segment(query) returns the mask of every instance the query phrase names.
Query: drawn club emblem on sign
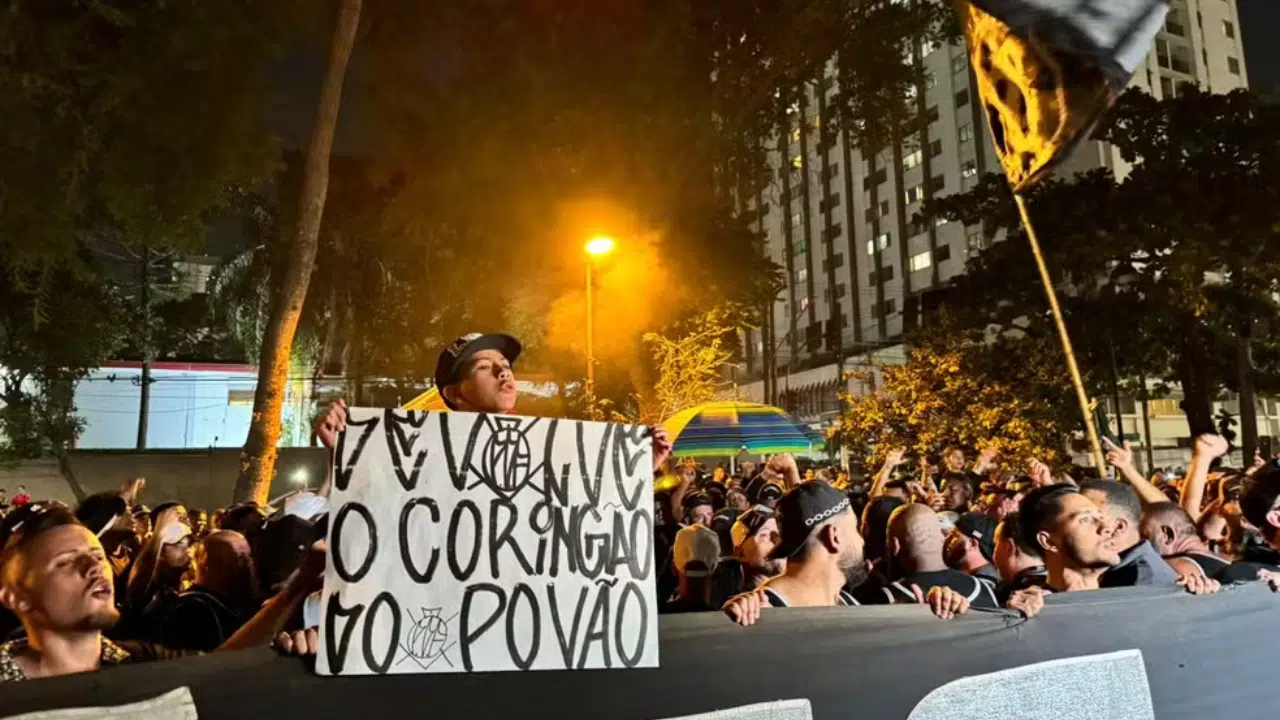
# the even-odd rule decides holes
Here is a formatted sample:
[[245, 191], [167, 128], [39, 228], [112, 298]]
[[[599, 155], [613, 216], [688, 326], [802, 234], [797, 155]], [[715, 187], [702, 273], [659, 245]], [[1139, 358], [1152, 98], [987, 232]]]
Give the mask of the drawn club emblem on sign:
[[532, 487], [538, 492], [542, 492], [541, 485], [534, 481], [542, 478], [544, 463], [533, 464], [529, 434], [539, 423], [539, 419], [529, 419], [482, 416], [482, 421], [489, 431], [489, 435], [482, 446], [477, 461], [472, 463], [471, 470], [478, 479], [471, 487], [485, 485], [502, 497], [512, 497], [525, 487]]
[[412, 659], [424, 670], [428, 669], [438, 660], [442, 660], [452, 668], [454, 664], [448, 653], [457, 645], [456, 641], [450, 642], [449, 623], [457, 616], [441, 618], [441, 608], [420, 608], [421, 615], [415, 619], [412, 610], [405, 610], [413, 624], [408, 633], [407, 644], [402, 647], [406, 654], [399, 662]]
[[500, 491], [509, 493], [515, 491], [528, 476], [528, 472], [531, 461], [531, 453], [528, 440], [521, 431], [519, 418], [494, 418], [496, 428], [483, 449], [483, 475]]

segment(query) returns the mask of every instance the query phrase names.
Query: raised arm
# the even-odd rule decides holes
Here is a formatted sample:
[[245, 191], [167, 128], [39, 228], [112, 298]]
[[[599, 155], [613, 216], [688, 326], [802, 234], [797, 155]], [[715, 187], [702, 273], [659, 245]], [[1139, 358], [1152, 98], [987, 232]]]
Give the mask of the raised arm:
[[1125, 440], [1122, 447], [1118, 447], [1108, 439], [1102, 438], [1103, 442], [1107, 451], [1106, 458], [1109, 463], [1116, 468], [1127, 483], [1131, 485], [1141, 499], [1144, 506], [1168, 501], [1167, 497], [1149, 481], [1139, 473], [1134, 465], [1131, 444]]
[[1180, 501], [1183, 508], [1197, 521], [1201, 515], [1210, 463], [1216, 458], [1225, 454], [1228, 449], [1228, 442], [1219, 435], [1204, 434], [1196, 437], [1193, 443], [1193, 451], [1191, 460], [1181, 492]]
[[140, 551], [133, 565], [126, 587], [126, 603], [129, 607], [141, 610], [150, 588], [155, 578], [164, 530], [170, 525], [181, 521], [177, 507], [165, 510], [158, 515], [151, 536]]
[[902, 464], [905, 453], [905, 448], [893, 448], [888, 452], [884, 461], [880, 469], [875, 476], [869, 494], [872, 499], [884, 493], [884, 488], [896, 467]]

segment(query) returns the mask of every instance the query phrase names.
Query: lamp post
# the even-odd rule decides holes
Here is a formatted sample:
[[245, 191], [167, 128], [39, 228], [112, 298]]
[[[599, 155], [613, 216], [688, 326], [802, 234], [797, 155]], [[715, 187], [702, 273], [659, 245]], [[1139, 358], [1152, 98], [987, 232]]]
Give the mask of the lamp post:
[[586, 272], [586, 388], [588, 414], [590, 419], [596, 419], [596, 410], [594, 380], [593, 331], [593, 272], [596, 259], [605, 256], [614, 250], [616, 243], [613, 238], [606, 236], [596, 236], [588, 241], [584, 247], [588, 257]]

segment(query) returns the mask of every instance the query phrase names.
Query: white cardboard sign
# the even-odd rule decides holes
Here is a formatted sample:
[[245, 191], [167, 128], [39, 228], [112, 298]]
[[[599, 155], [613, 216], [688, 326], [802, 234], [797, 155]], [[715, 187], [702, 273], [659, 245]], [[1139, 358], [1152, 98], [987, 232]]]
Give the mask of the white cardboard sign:
[[527, 417], [352, 408], [335, 450], [328, 543], [329, 555], [322, 598], [317, 673], [327, 675], [652, 667], [658, 666], [651, 439], [647, 427]]

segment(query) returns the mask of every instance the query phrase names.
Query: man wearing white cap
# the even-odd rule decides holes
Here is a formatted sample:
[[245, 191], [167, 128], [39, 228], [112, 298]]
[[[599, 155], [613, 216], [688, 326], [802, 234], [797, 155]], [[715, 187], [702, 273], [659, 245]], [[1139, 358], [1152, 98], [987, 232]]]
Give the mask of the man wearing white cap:
[[662, 609], [664, 613], [702, 612], [716, 609], [711, 600], [711, 578], [719, 562], [720, 554], [720, 543], [717, 534], [708, 527], [701, 525], [692, 525], [682, 529], [676, 534], [673, 550], [673, 563], [678, 577], [679, 585], [675, 594]]

